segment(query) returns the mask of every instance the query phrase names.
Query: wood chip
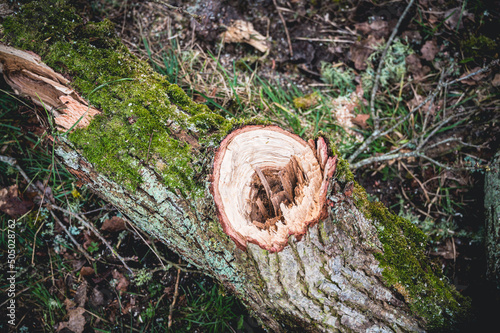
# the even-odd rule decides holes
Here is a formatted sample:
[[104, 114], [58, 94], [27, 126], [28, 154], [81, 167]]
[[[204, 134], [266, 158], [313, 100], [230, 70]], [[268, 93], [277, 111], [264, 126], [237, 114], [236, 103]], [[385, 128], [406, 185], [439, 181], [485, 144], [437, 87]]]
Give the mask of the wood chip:
[[292, 156], [291, 160], [293, 169], [293, 173], [297, 178], [298, 185], [299, 184], [301, 184], [305, 182], [302, 170], [300, 167], [298, 162], [295, 156]]
[[255, 167], [255, 170], [261, 182], [264, 187], [269, 200], [270, 200], [273, 205], [275, 215], [278, 215], [278, 208], [275, 204], [272, 199], [272, 194], [273, 194], [268, 182], [267, 181], [262, 171], [259, 167]]
[[257, 221], [253, 221], [252, 223], [257, 227], [260, 229], [265, 229], [265, 224]]
[[287, 168], [283, 169], [279, 172], [279, 176], [281, 181], [282, 186], [285, 192], [287, 198], [290, 203], [294, 202], [293, 201], [293, 189], [292, 184], [290, 180], [289, 171], [288, 173], [286, 169]]
[[266, 221], [269, 217], [268, 212], [264, 205], [264, 204], [260, 198], [259, 197], [256, 199], [256, 203], [258, 207], [260, 212], [263, 216]]

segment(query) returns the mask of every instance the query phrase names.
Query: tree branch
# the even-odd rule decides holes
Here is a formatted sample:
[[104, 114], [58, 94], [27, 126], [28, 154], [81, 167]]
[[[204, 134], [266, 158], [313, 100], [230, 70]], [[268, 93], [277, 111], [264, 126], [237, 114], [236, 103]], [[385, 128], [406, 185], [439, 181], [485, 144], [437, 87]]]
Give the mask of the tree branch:
[[393, 30], [387, 42], [379, 63], [374, 81], [373, 86], [371, 93], [370, 106], [370, 111], [371, 117], [374, 122], [375, 131], [379, 129], [380, 125], [379, 119], [375, 112], [375, 97], [378, 90], [382, 69], [385, 63], [385, 59], [388, 51], [396, 35], [399, 28], [407, 14], [414, 2], [414, 0], [410, 0], [410, 1], [405, 9], [396, 25]]
[[[396, 123], [387, 129], [376, 128], [372, 133], [353, 154], [349, 156], [347, 160], [351, 163], [351, 167], [354, 168], [364, 165], [369, 164], [374, 162], [363, 162], [364, 160], [356, 163], [352, 163], [353, 160], [368, 147], [371, 143], [380, 138], [393, 132], [398, 127], [410, 118], [414, 114], [430, 101], [436, 97], [441, 91], [443, 89], [474, 76], [488, 71], [499, 64], [500, 60], [496, 59], [486, 66], [477, 71], [476, 71], [465, 76], [448, 82], [443, 82], [443, 76], [434, 91], [423, 101], [407, 114], [399, 119]], [[433, 135], [438, 131], [434, 130], [431, 135]], [[422, 143], [418, 146], [422, 148], [423, 144]], [[372, 161], [372, 157], [366, 160]], [[430, 136], [423, 143], [427, 142]]]

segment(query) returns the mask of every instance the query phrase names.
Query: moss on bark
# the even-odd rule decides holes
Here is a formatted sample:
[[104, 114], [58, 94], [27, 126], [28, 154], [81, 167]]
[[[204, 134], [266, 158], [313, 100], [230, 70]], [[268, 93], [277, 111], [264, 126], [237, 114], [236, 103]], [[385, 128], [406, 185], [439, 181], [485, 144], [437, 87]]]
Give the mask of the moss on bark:
[[202, 145], [201, 149], [217, 147], [218, 143], [237, 123], [226, 119], [206, 106], [195, 103], [177, 85], [169, 83], [166, 78], [154, 72], [148, 64], [138, 59], [127, 50], [114, 34], [113, 24], [109, 20], [85, 23], [81, 17], [75, 13], [75, 9], [64, 1], [45, 1], [33, 2], [23, 5], [17, 15], [6, 18], [3, 24], [5, 36], [3, 40], [17, 47], [33, 51], [41, 56], [45, 63], [56, 70], [72, 77], [72, 85], [94, 106], [103, 111], [102, 115], [96, 117], [88, 128], [75, 131], [68, 137], [99, 170], [119, 183], [125, 184], [129, 189], [134, 189], [143, 181], [139, 171], [142, 163], [152, 163], [169, 188], [178, 189], [185, 194], [196, 194], [203, 190], [204, 182], [195, 182], [196, 174], [200, 166], [184, 136], [191, 136]]
[[449, 328], [467, 320], [471, 305], [470, 299], [461, 295], [442, 273], [441, 267], [433, 264], [426, 254], [427, 238], [424, 233], [409, 221], [390, 212], [381, 202], [370, 202], [364, 188], [356, 182], [347, 162], [340, 158], [335, 177], [344, 185], [354, 180], [353, 200], [357, 208], [368, 218], [375, 222], [378, 233], [378, 238], [383, 246], [383, 251], [374, 254], [383, 269], [382, 274], [386, 283], [397, 291], [409, 305], [414, 314], [424, 319], [429, 329], [434, 330]]
[[[85, 22], [68, 1], [55, 1], [43, 0], [24, 4], [18, 14], [4, 19], [2, 40], [16, 47], [37, 52], [46, 64], [58, 71], [72, 77], [72, 85], [93, 105], [104, 112], [93, 120], [88, 128], [74, 131], [69, 138], [87, 159], [102, 173], [117, 183], [133, 189], [144, 183], [145, 172], [141, 172], [145, 163], [161, 176], [165, 186], [173, 192], [179, 191], [186, 198], [199, 198], [207, 194], [206, 168], [210, 166], [210, 162], [194, 155], [193, 150], [199, 154], [210, 156], [227, 132], [249, 120], [229, 120], [205, 106], [194, 103], [178, 86], [169, 83], [166, 78], [154, 72], [149, 65], [133, 56], [114, 35], [113, 26], [109, 21], [95, 22]], [[384, 282], [400, 293], [416, 316], [424, 318], [430, 328], [441, 328], [451, 324], [466, 312], [470, 302], [460, 295], [431, 264], [425, 254], [426, 239], [423, 233], [409, 222], [392, 214], [379, 203], [370, 203], [363, 188], [355, 183], [353, 197], [355, 205], [367, 217], [375, 221], [383, 252], [375, 254], [383, 269]], [[355, 180], [347, 162], [340, 159], [337, 168], [336, 178], [343, 184]], [[204, 225], [213, 234], [226, 238], [218, 225]], [[227, 263], [222, 259], [212, 265], [219, 267], [222, 272]], [[207, 249], [217, 246], [217, 239], [206, 244]], [[188, 218], [180, 224], [189, 225]]]

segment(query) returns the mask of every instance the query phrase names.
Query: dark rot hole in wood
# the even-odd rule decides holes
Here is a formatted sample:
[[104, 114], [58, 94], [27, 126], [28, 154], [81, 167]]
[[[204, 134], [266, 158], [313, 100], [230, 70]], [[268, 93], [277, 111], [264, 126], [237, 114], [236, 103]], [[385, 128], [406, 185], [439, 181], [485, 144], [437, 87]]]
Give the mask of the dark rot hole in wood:
[[302, 191], [303, 187], [308, 185], [308, 181], [307, 176], [302, 169], [293, 155], [289, 162], [284, 168], [270, 168], [272, 167], [263, 168], [255, 167], [255, 172], [252, 178], [251, 184], [252, 188], [251, 197], [252, 206], [250, 214], [250, 219], [254, 225], [260, 229], [264, 229], [268, 230], [272, 228], [276, 231], [276, 223], [280, 221], [286, 224], [281, 208], [282, 203], [287, 207], [293, 204], [298, 205], [303, 198]]
[[281, 251], [288, 243], [289, 237], [293, 235], [299, 240], [306, 232], [307, 228], [327, 216], [327, 189], [336, 167], [336, 157], [329, 155], [327, 145], [323, 138], [307, 141], [276, 126], [251, 126], [241, 127], [229, 134], [222, 142], [215, 156], [211, 190], [216, 204], [218, 217], [224, 232], [232, 238], [240, 249], [245, 250], [248, 242], [255, 244], [271, 252]]

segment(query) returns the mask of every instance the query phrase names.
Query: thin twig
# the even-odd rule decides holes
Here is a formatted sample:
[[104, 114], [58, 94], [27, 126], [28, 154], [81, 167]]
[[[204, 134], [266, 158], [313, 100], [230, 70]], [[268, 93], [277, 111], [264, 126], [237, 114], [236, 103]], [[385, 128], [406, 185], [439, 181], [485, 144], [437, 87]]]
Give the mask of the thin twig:
[[371, 164], [376, 162], [380, 162], [390, 160], [399, 160], [414, 157], [416, 158], [419, 157], [423, 158], [429, 161], [438, 166], [447, 170], [473, 170], [473, 168], [466, 167], [458, 168], [449, 166], [441, 163], [425, 155], [423, 151], [412, 151], [412, 152], [392, 154], [388, 154], [380, 156], [376, 156], [362, 160], [353, 164], [351, 164], [351, 168], [355, 169], [365, 165]]
[[381, 56], [374, 81], [372, 90], [371, 94], [370, 105], [370, 111], [371, 117], [374, 122], [375, 129], [378, 130], [380, 126], [379, 119], [375, 113], [375, 97], [378, 90], [382, 69], [385, 63], [385, 59], [388, 51], [398, 31], [400, 26], [414, 2], [414, 0], [410, 0], [410, 1], [405, 9], [396, 25], [393, 30], [387, 42], [384, 50]]
[[425, 187], [422, 183], [409, 169], [406, 165], [406, 164], [401, 162], [401, 164], [403, 167], [411, 176], [418, 184], [422, 190], [427, 202], [431, 201], [430, 200], [428, 193]]
[[273, 0], [274, 6], [275, 6], [277, 11], [284, 26], [284, 28], [288, 44], [290, 55], [290, 57], [293, 57], [293, 50], [291, 41], [288, 30], [286, 24], [286, 22], [281, 12], [281, 10], [279, 6], [277, 5], [277, 1], [275, 0]]
[[[174, 293], [173, 300], [170, 306], [168, 320], [168, 327], [169, 329], [172, 325], [173, 319], [173, 313], [175, 306], [179, 293], [178, 294], [179, 284], [181, 271], [179, 268], [177, 271], [177, 276], [175, 285], [175, 289]], [[180, 265], [181, 261], [179, 258], [179, 263]]]
[[134, 276], [134, 272], [126, 263], [123, 257], [119, 254], [117, 252], [109, 243], [90, 222], [85, 221], [84, 217], [82, 217], [78, 214], [53, 204], [48, 204], [48, 207], [58, 210], [64, 213], [72, 216], [76, 218], [81, 223], [89, 229], [100, 239], [103, 244], [105, 244], [114, 256], [121, 261], [125, 268], [130, 272], [132, 276]]
[[335, 43], [346, 43], [351, 44], [356, 42], [352, 40], [337, 39], [319, 38], [297, 37], [294, 37], [295, 40], [303, 40], [312, 42], [316, 42]]
[[0, 155], [0, 162], [3, 162], [8, 164], [12, 167], [16, 168], [27, 182], [29, 187], [40, 193], [39, 189], [34, 185], [33, 185], [31, 180], [20, 166], [18, 165], [17, 160], [11, 157]]
[[123, 221], [124, 219], [134, 231], [150, 249], [155, 255], [158, 259], [164, 270], [168, 268], [164, 265], [164, 262], [169, 265], [181, 270], [182, 271], [186, 273], [198, 273], [198, 271], [197, 270], [193, 270], [187, 269], [181, 265], [171, 261], [167, 259], [160, 255], [153, 242], [150, 244], [144, 238], [141, 233], [133, 224], [130, 220], [124, 217], [122, 217]]
[[[361, 145], [353, 154], [349, 156], [348, 160], [350, 163], [371, 144], [371, 143], [379, 138], [391, 133], [392, 132], [403, 123], [406, 121], [422, 107], [428, 103], [432, 99], [434, 99], [441, 90], [453, 84], [460, 82], [469, 78], [476, 75], [489, 71], [493, 67], [498, 65], [500, 61], [498, 58], [486, 66], [477, 71], [476, 71], [465, 76], [448, 82], [440, 82], [433, 92], [423, 101], [412, 110], [404, 116], [399, 119], [394, 125], [387, 129], [376, 128], [372, 133]], [[372, 163], [364, 163], [361, 161], [351, 165], [351, 167], [356, 168], [355, 165], [364, 165]], [[441, 167], [443, 165], [439, 163]]]
[[[84, 220], [79, 214], [75, 213], [49, 202], [45, 202], [46, 206], [49, 210], [54, 209], [58, 210], [66, 214], [73, 216], [89, 229], [108, 247], [115, 257], [119, 259], [127, 270], [134, 276], [134, 273], [131, 268], [127, 265], [125, 261], [107, 241], [91, 223]], [[17, 161], [13, 158], [1, 155], [0, 156], [0, 161], [7, 163], [12, 166], [17, 168], [18, 170], [28, 183], [30, 185], [43, 197], [43, 192], [32, 184], [31, 180], [24, 171], [18, 164]]]
[[155, 2], [163, 5], [169, 9], [174, 10], [182, 14], [186, 14], [190, 16], [198, 22], [201, 22], [202, 18], [200, 16], [189, 12], [180, 7], [177, 7], [169, 4], [167, 1], [163, 0], [152, 0], [152, 2]]
[[67, 235], [72, 242], [77, 248], [85, 257], [91, 264], [94, 260], [87, 252], [75, 239], [66, 227], [55, 214], [52, 210], [49, 210], [52, 216], [56, 221], [60, 227], [64, 230]]

